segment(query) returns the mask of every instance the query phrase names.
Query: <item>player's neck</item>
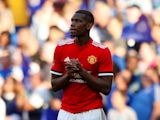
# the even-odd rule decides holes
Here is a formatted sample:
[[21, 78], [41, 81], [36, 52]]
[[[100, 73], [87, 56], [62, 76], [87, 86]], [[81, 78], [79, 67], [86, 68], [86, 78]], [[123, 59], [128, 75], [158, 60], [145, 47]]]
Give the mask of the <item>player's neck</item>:
[[80, 46], [82, 46], [88, 43], [90, 39], [90, 37], [89, 36], [85, 36], [83, 37], [76, 37], [76, 44]]

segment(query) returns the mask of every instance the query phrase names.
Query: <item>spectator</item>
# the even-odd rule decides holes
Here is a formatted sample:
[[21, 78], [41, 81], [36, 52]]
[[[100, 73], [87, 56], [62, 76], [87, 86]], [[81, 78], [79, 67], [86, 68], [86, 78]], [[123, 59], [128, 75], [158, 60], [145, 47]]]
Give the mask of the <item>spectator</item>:
[[7, 49], [11, 51], [13, 54], [15, 50], [15, 45], [14, 47], [11, 37], [11, 33], [10, 35], [9, 31], [2, 31], [0, 34], [0, 50], [3, 49]]
[[140, 58], [139, 57], [138, 52], [136, 50], [132, 49], [133, 50], [129, 50], [127, 53], [126, 58], [126, 68], [131, 71], [132, 74], [131, 81], [129, 85], [128, 91], [132, 94], [136, 93], [137, 92], [141, 89], [142, 85], [141, 84], [141, 72], [138, 67]]
[[14, 62], [18, 62], [19, 65], [23, 71], [24, 77], [23, 82], [26, 88], [26, 89], [30, 90], [31, 88], [31, 86], [28, 80], [29, 78], [28, 69], [29, 71], [29, 65], [32, 60], [39, 62], [39, 46], [38, 41], [33, 34], [29, 28], [30, 27], [23, 27], [25, 28], [20, 28], [17, 34], [18, 48], [17, 46], [16, 53], [14, 55]]
[[138, 120], [137, 117], [136, 112], [130, 107], [126, 104], [127, 99], [127, 95], [121, 91], [116, 90], [116, 92], [115, 90], [111, 98], [111, 101], [114, 107], [115, 108], [113, 108], [108, 111], [107, 120], [119, 120], [117, 119], [122, 120]]
[[126, 54], [127, 50], [127, 46], [126, 43], [121, 37], [123, 26], [123, 24], [121, 20], [115, 17], [116, 18], [111, 18], [109, 23], [108, 24], [107, 29], [111, 36], [112, 36], [111, 40], [113, 41], [113, 51], [112, 58], [114, 62], [118, 65], [120, 70], [122, 70], [126, 68], [125, 61]]
[[142, 72], [140, 73], [144, 73], [146, 69], [150, 66], [156, 66], [156, 52], [154, 50], [153, 46], [150, 44], [145, 42], [141, 44], [139, 49], [138, 54], [140, 58], [139, 64], [138, 65], [138, 69]]
[[113, 47], [114, 51], [114, 54], [112, 56], [113, 61], [115, 61], [115, 62], [119, 67], [119, 68], [121, 71], [125, 69], [126, 68], [125, 59], [127, 51], [127, 48], [126, 43], [125, 43], [120, 40], [119, 41], [115, 41], [114, 44], [114, 49]]
[[106, 41], [107, 40], [111, 40], [111, 36], [106, 29], [107, 26], [109, 22], [111, 15], [111, 10], [110, 6], [106, 3], [102, 1], [96, 1], [93, 11], [94, 16], [95, 20], [95, 26], [93, 26], [92, 30], [91, 28], [91, 33], [90, 33], [92, 38], [96, 38], [94, 39], [98, 42]]
[[24, 104], [23, 105], [24, 111], [27, 111], [29, 114], [29, 119], [32, 120], [40, 120], [41, 116], [42, 118], [42, 113], [44, 109], [44, 108], [48, 107], [48, 103], [50, 102], [50, 93], [48, 89], [43, 83], [43, 81], [40, 67], [37, 63], [33, 62], [31, 62], [30, 65], [29, 73], [30, 75], [30, 80], [32, 88], [32, 90], [30, 94], [29, 92], [29, 97], [24, 100]]
[[133, 5], [134, 4], [138, 5], [141, 9], [143, 14], [148, 15], [152, 12], [153, 8], [153, 4], [152, 4], [154, 0], [153, 1], [139, 0], [126, 0], [128, 5]]
[[32, 59], [33, 60], [37, 59], [36, 56], [38, 52], [39, 48], [38, 40], [36, 38], [28, 27], [23, 27], [25, 28], [20, 28], [17, 34], [18, 45], [21, 50], [25, 56], [26, 56]]
[[156, 66], [152, 66], [147, 69], [145, 74], [147, 74], [150, 78], [152, 81], [154, 86], [154, 90], [155, 100], [156, 100], [153, 104], [152, 114], [151, 119], [155, 119], [159, 117], [160, 117], [160, 110], [159, 112], [160, 106], [160, 98], [159, 100], [160, 96], [160, 79], [157, 67]]
[[25, 87], [26, 90], [30, 90], [31, 88], [30, 84], [28, 80], [29, 74], [28, 75], [29, 65], [30, 61], [31, 63], [31, 58], [25, 55], [21, 48], [19, 47], [18, 46], [15, 50], [15, 51], [12, 55], [12, 64], [13, 68], [17, 68], [16, 69], [18, 68], [18, 71], [21, 71], [20, 73], [18, 72], [17, 74], [20, 78], [20, 76], [24, 76], [22, 78], [22, 82]]
[[15, 92], [16, 87], [19, 87], [16, 84], [17, 80], [16, 82], [16, 79], [11, 76], [7, 76], [7, 78], [5, 80], [3, 88], [3, 92], [2, 97], [3, 95], [3, 100], [5, 101], [6, 105], [6, 120], [21, 120], [22, 118], [22, 113], [21, 106], [19, 106], [18, 101], [19, 101], [17, 95], [18, 97], [18, 93]]
[[122, 38], [125, 39], [129, 48], [133, 48], [137, 50], [139, 49], [139, 45], [143, 42], [150, 42], [152, 41], [151, 34], [151, 29], [147, 18], [142, 12], [139, 6], [137, 5], [132, 5], [128, 7], [127, 8], [127, 16], [128, 24], [123, 26], [125, 27], [124, 28], [122, 34]]
[[49, 34], [49, 29], [51, 17], [54, 11], [53, 8], [53, 1], [51, 0], [46, 0], [40, 9], [36, 11], [32, 18], [32, 20], [31, 29], [34, 35], [38, 41], [40, 46], [41, 45], [43, 44], [43, 43], [47, 38]]
[[[110, 17], [110, 20], [108, 24], [106, 29], [107, 29], [112, 38], [112, 40], [116, 42], [117, 41], [123, 40], [121, 37], [124, 23], [123, 22], [121, 19], [121, 18], [116, 17], [112, 17], [111, 19]], [[123, 42], [125, 42], [124, 40]]]
[[13, 66], [12, 65], [12, 61], [11, 52], [7, 49], [3, 49], [0, 54], [0, 61], [1, 65], [0, 70], [0, 77], [1, 75], [4, 80], [5, 80], [9, 74], [11, 74]]
[[[160, 116], [159, 110], [160, 108], [160, 88], [159, 84], [154, 84], [154, 82], [158, 77], [158, 74], [156, 74], [155, 73], [153, 77], [154, 70], [153, 68], [148, 68], [143, 75], [141, 81], [142, 79], [142, 83], [143, 89], [141, 89], [138, 93], [133, 96], [133, 100], [131, 102], [131, 106], [136, 112], [139, 120], [148, 120], [152, 119], [154, 120], [159, 116]], [[155, 76], [156, 75], [156, 78]], [[153, 79], [154, 77], [154, 80]]]
[[146, 70], [146, 74], [152, 79], [153, 83], [158, 85], [160, 83], [160, 79], [158, 71], [157, 66], [151, 66]]
[[128, 5], [127, 1], [125, 0], [115, 0], [115, 4], [114, 7], [116, 16], [120, 17], [122, 20], [124, 25], [125, 25], [129, 22], [128, 21], [126, 17], [126, 9]]
[[131, 95], [128, 91], [128, 87], [131, 79], [131, 72], [129, 70], [125, 69], [126, 70], [120, 71], [120, 72], [116, 74], [115, 78], [115, 82], [113, 83], [112, 88], [110, 93], [106, 99], [107, 99], [106, 102], [106, 110], [108, 110], [112, 108], [113, 108], [113, 106], [111, 102], [111, 98], [114, 92], [114, 91], [118, 90], [126, 94], [127, 94], [127, 98], [126, 103], [127, 104], [129, 105], [131, 100]]

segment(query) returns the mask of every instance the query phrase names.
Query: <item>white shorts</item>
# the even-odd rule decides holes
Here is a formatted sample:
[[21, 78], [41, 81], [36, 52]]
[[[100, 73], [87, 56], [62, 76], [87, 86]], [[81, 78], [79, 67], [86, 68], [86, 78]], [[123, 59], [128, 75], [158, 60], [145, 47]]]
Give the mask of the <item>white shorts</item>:
[[56, 120], [106, 120], [106, 116], [102, 108], [98, 109], [96, 109], [87, 111], [85, 112], [74, 114], [61, 109], [59, 112], [58, 117], [58, 119]]

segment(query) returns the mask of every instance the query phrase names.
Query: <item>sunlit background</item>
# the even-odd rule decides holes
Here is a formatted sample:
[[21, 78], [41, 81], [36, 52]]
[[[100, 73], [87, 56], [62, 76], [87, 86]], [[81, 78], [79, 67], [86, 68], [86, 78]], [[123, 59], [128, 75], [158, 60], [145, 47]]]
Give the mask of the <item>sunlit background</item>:
[[103, 95], [104, 108], [107, 120], [160, 120], [160, 39], [160, 0], [0, 0], [0, 120], [56, 120], [58, 112], [61, 106], [61, 95], [62, 91], [56, 92], [52, 92], [50, 81], [50, 69], [53, 62], [53, 58], [54, 50], [58, 41], [64, 39], [69, 39], [70, 37], [69, 29], [70, 25], [70, 20], [75, 11], [79, 9], [86, 9], [92, 12], [96, 21], [90, 32], [90, 36], [96, 41], [108, 46], [112, 54], [114, 73], [114, 78], [111, 93], [107, 96]]

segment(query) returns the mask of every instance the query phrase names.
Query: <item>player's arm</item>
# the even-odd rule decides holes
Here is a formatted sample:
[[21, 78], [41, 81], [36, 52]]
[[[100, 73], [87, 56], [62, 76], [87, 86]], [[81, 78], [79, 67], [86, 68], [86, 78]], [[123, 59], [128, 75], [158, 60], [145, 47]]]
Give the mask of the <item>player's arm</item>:
[[67, 85], [68, 87], [69, 82], [69, 78], [68, 74], [63, 75], [65, 76], [60, 76], [52, 74], [51, 85], [52, 85], [52, 89], [55, 91], [57, 91], [66, 87]]
[[108, 76], [100, 77], [98, 78], [93, 76], [83, 69], [83, 70], [79, 72], [80, 74], [87, 83], [89, 87], [90, 85], [90, 88], [94, 90], [102, 93], [106, 95], [109, 94], [110, 90], [111, 90], [112, 82], [112, 76]]
[[51, 72], [50, 70], [51, 76], [51, 80], [52, 90], [57, 91], [66, 87], [67, 85], [68, 87], [69, 82], [69, 78], [68, 74], [63, 75], [63, 69], [62, 64], [60, 58], [61, 60], [60, 56], [61, 57], [60, 55], [63, 53], [61, 53], [62, 51], [62, 47], [58, 46], [57, 46], [54, 52], [54, 62], [51, 68]]
[[84, 80], [85, 80], [90, 88], [98, 92], [100, 92], [106, 95], [109, 94], [109, 93], [111, 89], [112, 84], [112, 80], [113, 76], [106, 76], [100, 77], [98, 78], [93, 76], [84, 69], [78, 60], [75, 59], [71, 60], [71, 61], [74, 67], [75, 65], [77, 69], [76, 68], [74, 72], [76, 72], [80, 74], [80, 75], [83, 79]]
[[64, 88], [68, 86], [69, 82], [70, 79], [75, 71], [75, 67], [71, 62], [67, 62], [65, 66], [66, 74], [62, 76], [57, 76], [59, 75], [52, 74], [52, 81], [51, 79], [52, 89], [55, 91], [57, 91]]
[[98, 76], [99, 76], [98, 78], [93, 76], [85, 70], [81, 64], [78, 60], [75, 60], [75, 63], [79, 70], [78, 72], [87, 83], [92, 89], [107, 95], [107, 93], [108, 95], [111, 89], [113, 76], [112, 70], [113, 68], [112, 69], [112, 64], [111, 55], [109, 49], [106, 48], [102, 53], [101, 57], [102, 56], [104, 56], [99, 59], [99, 70], [97, 71], [112, 71], [108, 73], [109, 72], [104, 72], [103, 74], [99, 73]]

